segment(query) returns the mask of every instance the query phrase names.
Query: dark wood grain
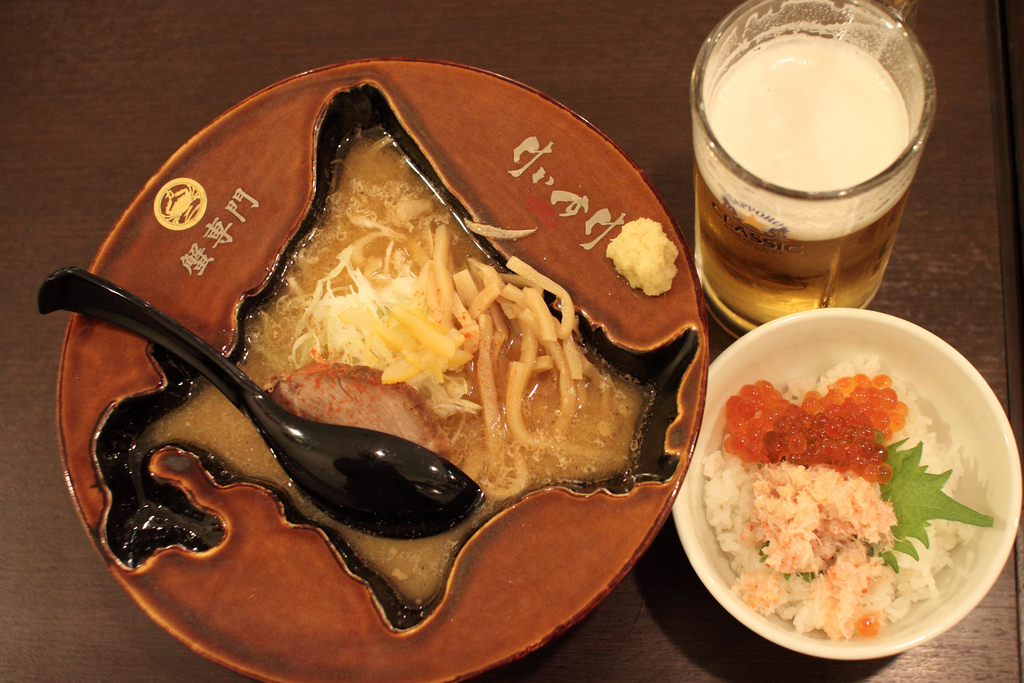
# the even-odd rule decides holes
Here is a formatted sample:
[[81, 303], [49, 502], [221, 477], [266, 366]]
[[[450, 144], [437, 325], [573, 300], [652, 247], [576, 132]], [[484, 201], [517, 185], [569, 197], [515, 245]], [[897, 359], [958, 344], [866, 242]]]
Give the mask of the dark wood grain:
[[[237, 677], [188, 650], [146, 617], [114, 582], [81, 527], [63, 477], [55, 426], [55, 384], [66, 318], [35, 314], [34, 294], [45, 275], [66, 264], [88, 265], [108, 230], [157, 168], [186, 140], [231, 105], [280, 79], [318, 66], [357, 58], [397, 56], [440, 58], [492, 70], [535, 87], [575, 110], [617, 142], [650, 177], [682, 225], [693, 212], [688, 77], [700, 42], [733, 3], [725, 0], [560, 2], [528, 0], [523, 2], [223, 3], [148, 3], [6, 2], [0, 9], [0, 270], [6, 290], [0, 301], [0, 463], [0, 679], [23, 681], [233, 680]], [[1005, 266], [1000, 244], [1000, 186], [1013, 138], [999, 133], [1001, 84], [992, 76], [990, 10], [983, 0], [929, 0], [920, 6], [916, 28], [935, 66], [940, 102], [936, 124], [914, 185], [886, 280], [872, 307], [913, 321], [943, 337], [975, 364], [1006, 406], [1018, 405], [1021, 380], [1006, 341], [1020, 338], [1004, 319]], [[872, 662], [842, 663], [805, 658], [762, 641], [725, 613], [693, 575], [673, 530], [667, 526], [621, 586], [577, 626], [538, 652], [484, 676], [482, 680], [747, 680], [756, 675], [771, 680], [1020, 680], [1017, 587], [1012, 560], [982, 604], [950, 633], [901, 656]], [[731, 342], [727, 334], [711, 331], [716, 352]]]
[[[1024, 436], [1024, 319], [1024, 237], [1022, 233], [1022, 210], [1024, 206], [1024, 149], [1020, 146], [1024, 138], [1024, 9], [1018, 4], [991, 0], [987, 2], [993, 97], [995, 104], [994, 130], [997, 149], [1003, 149], [1007, 153], [997, 155], [997, 191], [999, 195], [1001, 247], [1009, 393], [1008, 414], [1019, 444]], [[1024, 649], [1024, 617], [1022, 613], [1024, 582], [1024, 529], [1018, 532], [1015, 557], [1017, 566], [1018, 638]], [[1024, 661], [1020, 669], [1024, 676]]]

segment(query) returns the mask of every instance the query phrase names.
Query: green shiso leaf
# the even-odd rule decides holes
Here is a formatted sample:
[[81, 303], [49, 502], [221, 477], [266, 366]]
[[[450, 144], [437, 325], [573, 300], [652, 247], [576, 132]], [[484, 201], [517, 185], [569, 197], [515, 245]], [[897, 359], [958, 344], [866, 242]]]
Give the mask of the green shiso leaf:
[[898, 561], [893, 551], [888, 551], [881, 553], [880, 557], [883, 561], [885, 565], [889, 566], [895, 573], [899, 573], [899, 568]]
[[921, 443], [911, 449], [899, 450], [905, 440], [888, 446], [888, 463], [892, 470], [890, 481], [880, 486], [882, 499], [891, 503], [898, 523], [891, 528], [896, 542], [892, 550], [880, 555], [887, 565], [898, 571], [898, 566], [894, 552], [901, 552], [918, 560], [918, 553], [909, 539], [916, 538], [928, 549], [929, 543], [927, 529], [930, 525], [930, 520], [941, 519], [982, 527], [993, 527], [994, 521], [992, 517], [980, 513], [958, 502], [944, 493], [942, 489], [952, 471], [937, 474], [927, 473], [927, 467], [919, 465], [923, 448]]

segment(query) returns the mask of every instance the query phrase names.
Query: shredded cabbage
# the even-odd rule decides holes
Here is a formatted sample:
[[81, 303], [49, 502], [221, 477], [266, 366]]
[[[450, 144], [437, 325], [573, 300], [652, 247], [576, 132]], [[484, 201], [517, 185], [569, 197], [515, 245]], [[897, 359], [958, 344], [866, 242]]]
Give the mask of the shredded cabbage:
[[[382, 371], [384, 383], [406, 382], [424, 394], [435, 413], [443, 418], [461, 411], [478, 412], [481, 406], [465, 398], [469, 389], [468, 382], [456, 372], [473, 357], [461, 347], [466, 339], [458, 329], [446, 327], [427, 317], [425, 299], [418, 287], [419, 278], [405, 265], [394, 275], [379, 275], [376, 287], [351, 261], [354, 246], [348, 246], [338, 256], [338, 264], [323, 278], [317, 282], [304, 314], [297, 325], [292, 351], [292, 363], [297, 367], [313, 362], [339, 362], [376, 368]], [[346, 274], [352, 284], [339, 284], [334, 281]]]

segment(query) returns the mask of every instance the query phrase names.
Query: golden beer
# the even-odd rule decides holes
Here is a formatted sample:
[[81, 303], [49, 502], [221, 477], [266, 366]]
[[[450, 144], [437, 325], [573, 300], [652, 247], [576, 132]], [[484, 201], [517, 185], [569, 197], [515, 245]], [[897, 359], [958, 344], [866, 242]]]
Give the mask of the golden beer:
[[916, 39], [873, 0], [750, 0], [724, 19], [701, 48], [691, 81], [694, 146], [696, 261], [710, 311], [728, 331], [739, 334], [769, 320], [798, 311], [831, 306], [862, 307], [868, 304], [881, 284], [914, 173], [934, 116], [935, 90], [931, 68]]
[[726, 329], [740, 331], [751, 328], [753, 321], [766, 321], [798, 311], [827, 307], [862, 307], [871, 300], [879, 287], [891, 252], [906, 199], [907, 192], [881, 217], [859, 230], [838, 238], [809, 241], [794, 240], [775, 233], [755, 216], [740, 217], [737, 210], [712, 194], [695, 163], [697, 241], [695, 255], [697, 266], [703, 277], [703, 289], [714, 314]]

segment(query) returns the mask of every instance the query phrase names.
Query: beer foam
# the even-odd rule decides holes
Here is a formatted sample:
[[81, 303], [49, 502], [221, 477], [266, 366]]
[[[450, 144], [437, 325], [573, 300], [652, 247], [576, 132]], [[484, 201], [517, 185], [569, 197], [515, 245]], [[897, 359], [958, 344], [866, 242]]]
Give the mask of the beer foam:
[[734, 63], [708, 99], [708, 120], [722, 148], [748, 171], [780, 187], [809, 192], [833, 191], [849, 188], [870, 179], [891, 165], [910, 141], [910, 123], [906, 105], [896, 83], [872, 55], [846, 41], [804, 37], [780, 38], [754, 48]]

